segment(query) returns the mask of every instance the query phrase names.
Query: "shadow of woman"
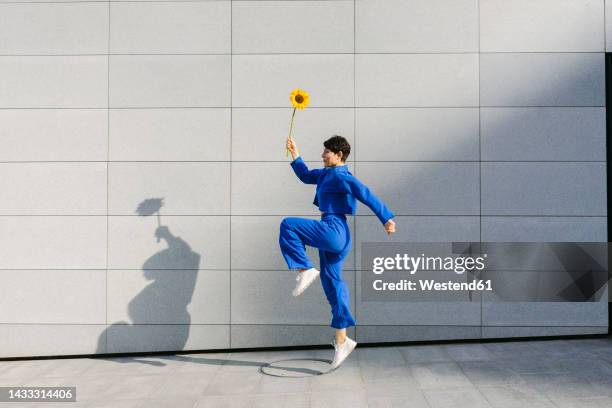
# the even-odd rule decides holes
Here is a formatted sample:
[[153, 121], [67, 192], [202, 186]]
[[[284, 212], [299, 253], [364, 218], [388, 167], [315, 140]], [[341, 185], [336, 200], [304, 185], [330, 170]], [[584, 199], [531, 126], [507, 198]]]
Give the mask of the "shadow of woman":
[[128, 303], [128, 312], [131, 322], [119, 321], [108, 327], [99, 337], [96, 354], [132, 351], [173, 351], [183, 350], [188, 339], [191, 320], [187, 307], [191, 301], [197, 279], [201, 257], [181, 237], [173, 235], [167, 226], [161, 224], [155, 231], [156, 238], [165, 240], [168, 246], [150, 257], [144, 262], [142, 270], [145, 278], [152, 281]]

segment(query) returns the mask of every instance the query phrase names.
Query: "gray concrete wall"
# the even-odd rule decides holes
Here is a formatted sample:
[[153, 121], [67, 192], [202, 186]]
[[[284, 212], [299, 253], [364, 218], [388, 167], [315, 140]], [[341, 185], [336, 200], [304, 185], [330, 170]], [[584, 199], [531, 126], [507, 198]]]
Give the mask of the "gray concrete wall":
[[[398, 231], [392, 241], [606, 241], [606, 220], [604, 53], [612, 31], [612, 9], [604, 13], [604, 0], [496, 0], [150, 1], [33, 2], [0, 0], [0, 269], [0, 357], [321, 344], [331, 342], [330, 312], [319, 282], [297, 299], [290, 297], [295, 275], [287, 270], [277, 244], [279, 220], [288, 215], [318, 217], [312, 202], [314, 189], [299, 182], [292, 173], [283, 149], [291, 112], [287, 95], [297, 86], [311, 93], [311, 106], [296, 114], [295, 136], [306, 162], [320, 167], [321, 141], [335, 133], [347, 136], [353, 144], [350, 170], [366, 183], [397, 213]], [[362, 206], [350, 222], [355, 244], [345, 270], [358, 327], [348, 331], [361, 342], [505, 337], [607, 332], [607, 303], [546, 303], [438, 302], [404, 303], [359, 301], [359, 243], [388, 239], [377, 218]], [[144, 199], [165, 197], [160, 218], [139, 216], [135, 210]], [[167, 227], [165, 238], [155, 240], [158, 222]]]

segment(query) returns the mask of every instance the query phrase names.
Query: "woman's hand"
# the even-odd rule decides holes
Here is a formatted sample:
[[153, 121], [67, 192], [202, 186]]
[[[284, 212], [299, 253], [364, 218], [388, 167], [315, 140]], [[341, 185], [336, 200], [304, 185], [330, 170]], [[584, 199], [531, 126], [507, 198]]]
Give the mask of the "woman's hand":
[[294, 140], [291, 136], [289, 136], [286, 143], [286, 147], [290, 152], [292, 156], [293, 160], [295, 160], [299, 155], [299, 153], [296, 144]]
[[395, 226], [396, 225], [394, 221], [393, 220], [389, 220], [385, 223], [384, 227], [389, 236], [390, 235], [396, 231]]

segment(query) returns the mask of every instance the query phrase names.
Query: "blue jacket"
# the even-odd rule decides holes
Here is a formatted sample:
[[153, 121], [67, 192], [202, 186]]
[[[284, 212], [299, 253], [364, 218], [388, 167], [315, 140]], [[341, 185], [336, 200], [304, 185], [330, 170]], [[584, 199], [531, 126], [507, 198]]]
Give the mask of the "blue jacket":
[[304, 183], [317, 185], [315, 198], [313, 203], [324, 213], [356, 214], [356, 199], [368, 206], [376, 215], [383, 225], [395, 216], [376, 195], [375, 195], [349, 171], [347, 165], [310, 170], [299, 155], [290, 165], [299, 179]]

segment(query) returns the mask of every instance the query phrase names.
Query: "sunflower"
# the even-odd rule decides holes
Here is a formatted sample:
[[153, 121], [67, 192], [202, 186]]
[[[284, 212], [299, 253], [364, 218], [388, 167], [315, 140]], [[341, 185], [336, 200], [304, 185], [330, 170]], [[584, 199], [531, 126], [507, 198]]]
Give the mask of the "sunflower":
[[[289, 133], [289, 137], [291, 137], [292, 133], [294, 118], [296, 109], [304, 109], [308, 104], [309, 100], [309, 96], [306, 91], [299, 88], [295, 88], [290, 95], [290, 100], [294, 108], [292, 114], [290, 128]], [[289, 154], [289, 149], [286, 150], [286, 156], [290, 155]]]
[[290, 96], [290, 100], [293, 106], [298, 109], [305, 109], [308, 104], [309, 100], [309, 96], [307, 92], [306, 91], [299, 88], [297, 88], [292, 91]]

